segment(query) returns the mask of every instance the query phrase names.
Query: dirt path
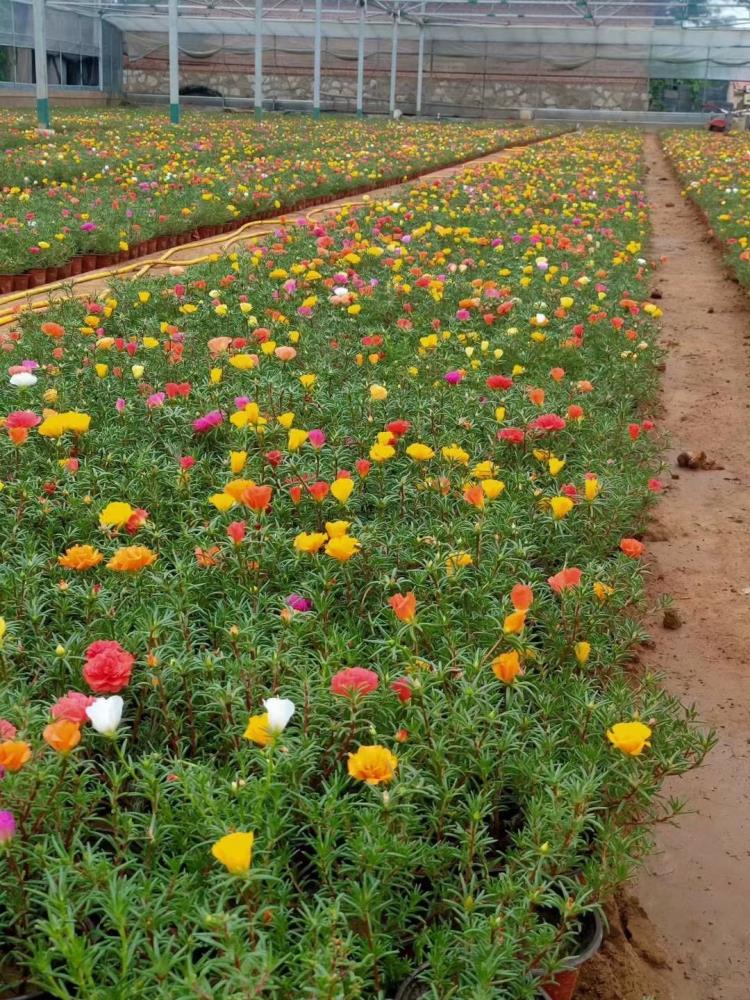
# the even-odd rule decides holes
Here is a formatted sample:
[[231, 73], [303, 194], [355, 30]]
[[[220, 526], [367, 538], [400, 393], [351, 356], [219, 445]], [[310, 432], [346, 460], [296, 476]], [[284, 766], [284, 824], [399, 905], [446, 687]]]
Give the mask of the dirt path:
[[[726, 275], [719, 250], [705, 237], [705, 227], [682, 197], [654, 134], [646, 137], [648, 173], [647, 190], [653, 225], [652, 257], [665, 258], [654, 283], [664, 311], [663, 342], [669, 350], [663, 382], [663, 425], [673, 441], [667, 458], [675, 478], [654, 519], [648, 543], [654, 561], [651, 595], [672, 594], [683, 625], [677, 630], [664, 630], [659, 619], [650, 623], [656, 646], [643, 657], [648, 666], [665, 672], [668, 687], [686, 703], [695, 703], [699, 717], [718, 731], [719, 743], [705, 767], [675, 782], [670, 791], [688, 800], [691, 811], [677, 827], [659, 830], [658, 852], [650, 859], [638, 885], [639, 899], [665, 939], [674, 962], [675, 1000], [747, 1000], [750, 995], [750, 931], [747, 926], [750, 891], [750, 494], [748, 418], [750, 399], [750, 298]], [[676, 467], [677, 454], [684, 451], [704, 451], [725, 469], [699, 472]]]

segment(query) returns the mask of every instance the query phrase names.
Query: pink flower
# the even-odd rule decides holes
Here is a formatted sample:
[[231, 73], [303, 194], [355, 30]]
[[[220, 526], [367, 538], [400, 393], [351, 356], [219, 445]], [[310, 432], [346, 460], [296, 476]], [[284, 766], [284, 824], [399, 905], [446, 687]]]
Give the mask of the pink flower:
[[118, 398], [115, 403], [115, 407], [118, 413], [122, 413], [126, 408], [127, 404], [125, 399], [121, 398]]
[[322, 448], [326, 442], [326, 435], [322, 430], [318, 429], [309, 430], [308, 437], [308, 441], [313, 448], [318, 449]]
[[149, 409], [159, 408], [163, 406], [166, 399], [166, 394], [163, 392], [158, 392], [150, 395], [147, 399], [146, 404]]
[[6, 427], [11, 429], [18, 428], [28, 429], [36, 426], [41, 422], [41, 418], [32, 411], [26, 410], [12, 411], [6, 419]]
[[10, 841], [16, 833], [16, 823], [13, 814], [9, 811], [3, 809], [0, 813], [0, 844], [4, 844]]
[[539, 416], [528, 425], [530, 429], [543, 431], [547, 432], [552, 431], [558, 431], [566, 428], [566, 421], [561, 417], [552, 413], [547, 413]]
[[330, 688], [331, 692], [346, 697], [350, 697], [354, 694], [365, 695], [377, 690], [379, 680], [378, 675], [373, 671], [359, 667], [344, 668], [332, 677]]
[[15, 739], [17, 732], [16, 727], [6, 719], [0, 717], [0, 739], [4, 741], [11, 741]]
[[196, 463], [196, 459], [191, 456], [184, 456], [180, 458], [180, 466], [181, 470], [186, 471], [190, 470]]
[[306, 613], [311, 611], [313, 606], [312, 601], [296, 593], [292, 593], [286, 598], [285, 603], [291, 610], [301, 613]]
[[394, 691], [402, 703], [408, 703], [412, 697], [412, 689], [410, 680], [406, 677], [401, 677], [394, 681], [390, 686], [392, 691]]
[[455, 370], [445, 373], [443, 377], [445, 381], [452, 385], [458, 384], [463, 380], [464, 376], [463, 372], [459, 370]]
[[51, 707], [51, 713], [54, 719], [63, 719], [81, 725], [89, 721], [85, 709], [95, 702], [95, 697], [74, 691], [69, 691], [63, 696]]
[[135, 658], [121, 647], [117, 641], [100, 640], [93, 643], [86, 650], [86, 662], [83, 669], [83, 676], [89, 687], [98, 694], [113, 694], [122, 690], [129, 683]]
[[193, 429], [198, 433], [206, 433], [219, 426], [223, 423], [224, 419], [223, 414], [218, 410], [214, 410], [198, 418], [193, 421]]

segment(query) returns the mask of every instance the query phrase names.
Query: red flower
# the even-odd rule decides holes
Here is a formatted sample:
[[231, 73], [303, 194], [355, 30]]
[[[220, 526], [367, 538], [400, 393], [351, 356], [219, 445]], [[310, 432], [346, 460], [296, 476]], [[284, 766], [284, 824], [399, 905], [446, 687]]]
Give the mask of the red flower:
[[346, 697], [350, 697], [354, 694], [366, 695], [376, 690], [379, 682], [378, 676], [374, 671], [359, 667], [344, 668], [332, 677], [330, 688], [331, 692]]
[[645, 552], [645, 545], [639, 541], [633, 538], [623, 538], [620, 542], [620, 550], [626, 555], [631, 558], [640, 558]]
[[135, 658], [125, 650], [115, 641], [100, 640], [91, 644], [86, 651], [86, 662], [83, 669], [83, 677], [90, 688], [98, 694], [114, 694], [126, 687], [129, 683]]
[[548, 582], [551, 588], [558, 594], [565, 590], [579, 585], [582, 577], [582, 571], [577, 568], [567, 568], [562, 570], [552, 577], [548, 578]]
[[511, 388], [513, 384], [513, 380], [506, 376], [497, 374], [489, 376], [486, 380], [487, 387], [491, 389], [507, 389]]
[[233, 521], [227, 527], [227, 534], [235, 545], [239, 545], [244, 539], [246, 535], [247, 527], [246, 523], [243, 521]]
[[539, 416], [528, 425], [530, 429], [543, 431], [547, 432], [563, 430], [566, 426], [565, 420], [556, 414], [548, 413]]
[[319, 503], [323, 501], [329, 492], [330, 488], [329, 484], [323, 481], [319, 481], [308, 486], [308, 490], [315, 501]]
[[139, 507], [133, 513], [125, 524], [125, 529], [128, 534], [134, 535], [149, 517], [148, 511]]
[[508, 427], [510, 428], [505, 428], [498, 432], [497, 436], [498, 440], [507, 442], [514, 445], [519, 445], [523, 444], [525, 437], [524, 431], [518, 428]]
[[366, 459], [357, 459], [355, 462], [355, 467], [360, 477], [363, 479], [369, 474], [371, 467], [371, 462]]
[[277, 467], [283, 460], [283, 456], [281, 452], [277, 450], [273, 450], [266, 453], [265, 457], [267, 462], [273, 467]]
[[412, 689], [410, 680], [406, 677], [401, 677], [394, 681], [390, 686], [392, 691], [394, 691], [402, 703], [408, 703], [412, 697]]
[[79, 692], [69, 691], [63, 696], [50, 708], [53, 719], [62, 719], [82, 726], [89, 721], [85, 709], [95, 702], [95, 697]]
[[640, 425], [632, 423], [628, 425], [628, 430], [631, 440], [635, 441], [640, 436], [641, 430]]
[[531, 587], [525, 584], [518, 583], [512, 588], [510, 596], [512, 603], [516, 611], [528, 611], [533, 603], [533, 592]]
[[196, 463], [196, 459], [191, 456], [184, 456], [180, 458], [180, 467], [183, 471], [187, 471], [193, 467]]
[[655, 493], [659, 493], [665, 488], [661, 480], [657, 478], [653, 478], [648, 481], [648, 488], [651, 492]]
[[397, 419], [386, 424], [386, 429], [392, 434], [397, 437], [401, 437], [408, 432], [411, 426], [409, 421], [402, 419]]

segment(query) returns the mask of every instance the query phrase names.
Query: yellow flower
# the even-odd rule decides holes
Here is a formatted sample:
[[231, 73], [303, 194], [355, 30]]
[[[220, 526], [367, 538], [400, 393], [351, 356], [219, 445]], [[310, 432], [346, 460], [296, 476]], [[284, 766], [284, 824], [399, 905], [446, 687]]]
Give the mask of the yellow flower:
[[233, 475], [239, 475], [244, 468], [249, 454], [245, 451], [230, 451], [230, 469]]
[[130, 504], [123, 502], [110, 502], [101, 513], [99, 518], [99, 522], [102, 527], [108, 527], [121, 528], [125, 526], [134, 513], [134, 509]]
[[144, 348], [152, 350], [158, 347], [160, 343], [158, 339], [150, 336], [145, 336], [142, 341]]
[[447, 557], [446, 562], [446, 568], [449, 575], [451, 575], [459, 568], [465, 567], [473, 564], [473, 558], [468, 552], [460, 552]]
[[137, 364], [131, 365], [131, 373], [135, 379], [140, 379], [143, 375], [145, 370], [143, 365]]
[[493, 477], [495, 469], [494, 462], [487, 460], [477, 464], [472, 470], [471, 473], [472, 477], [482, 480], [486, 479], [490, 479]]
[[303, 387], [308, 390], [312, 388], [315, 384], [317, 380], [317, 376], [313, 374], [304, 374], [299, 376], [299, 380]]
[[148, 302], [151, 297], [151, 293], [147, 291], [138, 291], [138, 299], [140, 303], [144, 304]]
[[308, 439], [308, 432], [301, 429], [293, 428], [289, 430], [288, 437], [288, 447], [290, 451], [295, 451]]
[[209, 374], [210, 376], [210, 382], [213, 384], [217, 384], [221, 382], [223, 371], [222, 367], [212, 367]]
[[109, 366], [106, 364], [100, 363], [95, 364], [95, 370], [98, 377], [104, 379], [108, 374], [109, 370]]
[[351, 559], [361, 547], [361, 543], [356, 539], [347, 535], [333, 536], [326, 545], [325, 550], [327, 555], [341, 562], [345, 562]]
[[348, 501], [354, 488], [354, 481], [349, 478], [336, 479], [331, 485], [330, 491], [337, 501], [344, 504]]
[[233, 479], [224, 487], [224, 492], [233, 498], [237, 502], [241, 502], [244, 493], [249, 489], [256, 485], [252, 479]]
[[350, 776], [371, 785], [390, 782], [394, 778], [398, 763], [398, 758], [385, 747], [378, 745], [360, 746], [356, 753], [349, 755], [348, 770]]
[[601, 490], [601, 484], [598, 478], [592, 478], [594, 477], [585, 479], [584, 490], [585, 499], [590, 502], [597, 498]]
[[229, 361], [230, 365], [238, 369], [243, 371], [252, 369], [255, 365], [255, 359], [249, 354], [240, 353], [230, 358]]
[[548, 463], [549, 471], [552, 476], [556, 476], [565, 466], [565, 460], [559, 459], [554, 456], [550, 456]]
[[388, 395], [388, 391], [384, 386], [377, 384], [371, 384], [369, 390], [370, 398], [375, 401], [383, 401], [387, 399]]
[[442, 448], [441, 452], [443, 459], [465, 465], [468, 464], [469, 459], [469, 455], [466, 451], [456, 444], [454, 444]]
[[417, 462], [423, 462], [431, 460], [435, 455], [434, 449], [425, 444], [416, 442], [406, 447], [406, 454], [413, 460]]
[[218, 510], [223, 513], [231, 509], [235, 504], [235, 499], [229, 494], [225, 492], [213, 494], [209, 499], [209, 502]]
[[278, 423], [286, 429], [290, 429], [292, 425], [296, 415], [292, 412], [286, 412], [281, 414], [277, 418]]
[[555, 496], [549, 500], [549, 505], [552, 511], [555, 520], [559, 520], [565, 517], [573, 508], [574, 504], [571, 498], [564, 496]]
[[6, 620], [2, 617], [0, 617], [0, 646], [2, 646], [7, 630], [7, 624]]
[[391, 459], [396, 453], [395, 449], [392, 445], [377, 443], [370, 448], [369, 454], [372, 461], [380, 463]]
[[523, 673], [519, 653], [514, 650], [501, 654], [493, 659], [491, 666], [494, 673], [497, 678], [504, 683], [509, 685], [514, 683], [516, 678], [519, 674]]
[[91, 416], [85, 413], [73, 411], [69, 411], [60, 415], [66, 431], [70, 431], [76, 434], [81, 434], [86, 433], [90, 430]]
[[43, 436], [53, 438], [60, 438], [65, 432], [65, 426], [60, 414], [52, 414], [44, 419], [38, 427], [38, 433]]
[[226, 867], [231, 874], [242, 875], [248, 872], [251, 864], [254, 841], [254, 834], [250, 832], [237, 832], [223, 836], [212, 846], [211, 851], [213, 857]]
[[617, 723], [607, 731], [607, 737], [612, 745], [627, 755], [634, 756], [640, 755], [645, 747], [650, 746], [651, 728], [640, 721]]
[[594, 594], [600, 603], [604, 603], [614, 592], [614, 588], [606, 584], [596, 580], [593, 585]]
[[483, 480], [481, 483], [482, 489], [488, 500], [494, 500], [505, 490], [505, 483], [499, 480], [489, 478]]
[[524, 628], [527, 612], [522, 610], [515, 610], [505, 617], [503, 628], [504, 634], [511, 634], [520, 633]]
[[575, 644], [574, 650], [577, 661], [581, 664], [585, 664], [589, 660], [591, 649], [591, 645], [586, 641], [580, 641]]
[[330, 539], [346, 535], [351, 524], [351, 522], [347, 520], [337, 520], [335, 521], [327, 521], [325, 524], [326, 531]]
[[245, 732], [243, 734], [244, 738], [264, 747], [268, 745], [272, 742], [272, 736], [268, 728], [269, 717], [267, 712], [249, 718]]
[[296, 536], [293, 545], [298, 552], [302, 552], [310, 554], [318, 552], [323, 545], [329, 540], [326, 534], [317, 532], [312, 533], [302, 532]]

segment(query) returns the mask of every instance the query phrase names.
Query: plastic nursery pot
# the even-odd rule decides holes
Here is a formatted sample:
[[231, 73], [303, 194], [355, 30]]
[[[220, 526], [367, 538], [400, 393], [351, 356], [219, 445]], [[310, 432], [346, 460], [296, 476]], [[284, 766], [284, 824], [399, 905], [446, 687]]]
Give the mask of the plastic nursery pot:
[[23, 291], [28, 290], [30, 280], [28, 272], [27, 273], [19, 274], [14, 276], [14, 291]]
[[581, 967], [598, 952], [602, 944], [604, 929], [602, 920], [598, 912], [594, 911], [583, 915], [580, 922], [580, 929], [576, 953], [565, 960], [563, 970], [557, 973], [554, 980], [546, 981], [542, 984], [543, 995], [549, 1000], [572, 1000], [577, 984]]
[[83, 260], [81, 256], [75, 256], [70, 261], [70, 275], [74, 276], [78, 275], [82, 273]]
[[46, 280], [46, 268], [33, 268], [28, 272], [29, 282], [28, 287], [33, 288], [43, 285]]
[[82, 270], [87, 271], [93, 270], [97, 267], [98, 263], [97, 254], [84, 254], [83, 257], [83, 265]]
[[14, 275], [2, 275], [0, 278], [0, 295], [8, 294], [12, 292], [14, 287]]

